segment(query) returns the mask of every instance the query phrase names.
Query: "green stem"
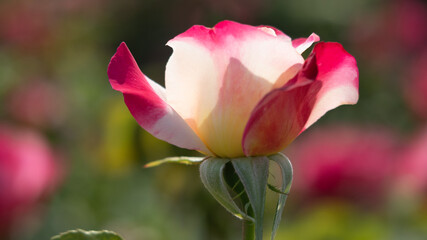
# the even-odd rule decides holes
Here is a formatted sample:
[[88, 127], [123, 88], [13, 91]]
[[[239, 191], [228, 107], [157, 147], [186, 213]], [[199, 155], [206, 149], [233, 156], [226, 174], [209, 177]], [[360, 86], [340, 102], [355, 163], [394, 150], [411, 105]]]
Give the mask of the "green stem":
[[255, 240], [255, 224], [253, 222], [249, 221], [243, 220], [243, 232], [242, 230], [243, 238], [241, 239], [246, 240]]

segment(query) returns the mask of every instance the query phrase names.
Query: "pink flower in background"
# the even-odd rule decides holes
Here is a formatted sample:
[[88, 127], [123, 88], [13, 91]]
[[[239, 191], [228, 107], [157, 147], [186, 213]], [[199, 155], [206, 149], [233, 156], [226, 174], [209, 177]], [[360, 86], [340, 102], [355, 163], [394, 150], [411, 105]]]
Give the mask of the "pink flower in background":
[[365, 59], [376, 65], [386, 65], [392, 61], [400, 61], [409, 53], [418, 51], [426, 46], [427, 36], [427, 7], [425, 3], [419, 0], [396, 0], [388, 2], [388, 6], [379, 9], [365, 16], [357, 18], [351, 31], [349, 38], [354, 44], [360, 54], [365, 56]]
[[399, 154], [396, 171], [397, 181], [401, 187], [405, 189], [412, 193], [427, 194], [427, 128], [424, 128], [416, 138], [409, 142], [406, 148]]
[[14, 46], [27, 50], [33, 50], [45, 45], [48, 43], [49, 39], [52, 35], [52, 28], [54, 21], [51, 21], [51, 15], [46, 11], [45, 4], [34, 3], [27, 1], [16, 1], [10, 2], [5, 2], [0, 4], [0, 40], [5, 43]]
[[393, 167], [396, 150], [396, 141], [394, 136], [390, 133], [384, 130], [364, 129], [353, 127], [335, 126], [316, 130], [309, 135], [301, 137], [289, 150], [288, 156], [294, 160], [294, 180], [292, 190], [310, 202], [314, 199], [336, 197], [368, 205], [379, 203], [382, 199], [387, 190], [390, 175]]
[[390, 12], [390, 20], [393, 16], [395, 18], [396, 30], [395, 37], [397, 37], [403, 47], [409, 50], [413, 50], [418, 51], [418, 49], [426, 46], [427, 36], [427, 6], [425, 1], [415, 0], [396, 0], [395, 4], [391, 8], [394, 12]]
[[53, 152], [41, 136], [36, 133], [31, 131], [12, 128], [4, 125], [0, 125], [0, 236], [5, 234], [12, 229], [9, 228], [17, 225], [22, 226], [22, 219], [33, 211], [37, 207], [37, 203], [57, 185], [59, 176], [58, 165], [55, 161]]
[[427, 120], [427, 46], [424, 51], [420, 54], [410, 66], [406, 77], [403, 78], [403, 83], [405, 87], [405, 97], [411, 109], [422, 119]]
[[48, 127], [57, 126], [64, 120], [66, 112], [66, 105], [63, 91], [58, 86], [51, 82], [44, 80], [32, 80], [24, 83], [11, 91], [9, 95], [7, 107], [10, 114], [12, 116], [17, 120], [39, 127]]
[[308, 39], [297, 39], [292, 41], [290, 37], [272, 27], [262, 26], [256, 27], [229, 21], [222, 21], [212, 28], [195, 26], [166, 43], [173, 48], [173, 53], [167, 64], [165, 76], [166, 89], [151, 80], [141, 72], [126, 45], [122, 43], [111, 60], [108, 69], [108, 74], [112, 88], [123, 93], [125, 102], [132, 114], [141, 126], [156, 137], [183, 148], [195, 149], [205, 154], [231, 158], [236, 157], [272, 154], [282, 150], [303, 131], [310, 126], [329, 110], [343, 104], [355, 104], [358, 99], [358, 71], [355, 59], [337, 43], [318, 43], [305, 61], [301, 54], [320, 38], [313, 33]]

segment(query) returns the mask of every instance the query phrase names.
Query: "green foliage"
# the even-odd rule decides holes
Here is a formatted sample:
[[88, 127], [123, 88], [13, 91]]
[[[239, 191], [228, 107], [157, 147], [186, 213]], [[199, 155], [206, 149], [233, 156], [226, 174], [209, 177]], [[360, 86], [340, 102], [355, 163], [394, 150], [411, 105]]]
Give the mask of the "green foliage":
[[[267, 157], [251, 157], [230, 159], [210, 158], [204, 161], [200, 167], [200, 175], [203, 183], [212, 196], [225, 208], [235, 216], [244, 221], [244, 231], [245, 239], [252, 239], [261, 240], [263, 235], [264, 210], [267, 186], [275, 192], [279, 193], [279, 197], [273, 224], [273, 230], [271, 239], [274, 239], [277, 229], [279, 225], [286, 200], [292, 181], [292, 165], [287, 157], [280, 153]], [[267, 183], [269, 174], [269, 164], [270, 160], [276, 162], [279, 166], [281, 170], [282, 182], [280, 190]], [[232, 168], [232, 172], [226, 172], [227, 163]], [[240, 199], [240, 208], [235, 202]], [[254, 231], [253, 237], [250, 231]]]
[[262, 238], [265, 201], [268, 176], [269, 159], [266, 157], [251, 157], [249, 158], [238, 158], [231, 161], [236, 171], [244, 186], [246, 192], [250, 201], [251, 206], [254, 213], [255, 227], [255, 240], [261, 240]]
[[200, 173], [201, 179], [203, 183], [206, 188], [217, 201], [232, 214], [240, 219], [254, 222], [253, 218], [239, 208], [232, 198], [228, 189], [229, 187], [226, 182], [224, 176], [224, 170], [226, 165], [229, 161], [228, 159], [214, 158], [209, 158], [202, 163], [200, 167]]
[[299, 218], [287, 223], [278, 233], [278, 238], [283, 239], [325, 240], [330, 239], [366, 240], [413, 239], [425, 239], [414, 237], [407, 234], [405, 238], [403, 235], [399, 236], [393, 233], [391, 234], [390, 230], [394, 231], [397, 229], [389, 229], [386, 220], [372, 214], [365, 213], [344, 202], [334, 201], [330, 201], [318, 202], [311, 206], [306, 206], [306, 210], [299, 214]]
[[[279, 153], [274, 155], [269, 156], [269, 159], [277, 163], [280, 167], [282, 178], [282, 185], [279, 192], [280, 193], [275, 213], [271, 238], [273, 240], [275, 236], [281, 220], [281, 218], [287, 198], [289, 192], [291, 187], [293, 175], [293, 171], [291, 163], [287, 157], [283, 154]], [[271, 190], [271, 185], [269, 185]]]

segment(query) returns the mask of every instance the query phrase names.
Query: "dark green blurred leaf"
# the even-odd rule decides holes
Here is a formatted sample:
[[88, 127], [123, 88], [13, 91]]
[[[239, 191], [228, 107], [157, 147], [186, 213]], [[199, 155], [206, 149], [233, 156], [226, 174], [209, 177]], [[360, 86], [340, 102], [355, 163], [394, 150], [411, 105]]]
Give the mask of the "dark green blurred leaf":
[[123, 239], [113, 232], [104, 230], [102, 231], [86, 231], [78, 229], [79, 230], [72, 230], [62, 233], [59, 235], [52, 237], [51, 240], [123, 240]]

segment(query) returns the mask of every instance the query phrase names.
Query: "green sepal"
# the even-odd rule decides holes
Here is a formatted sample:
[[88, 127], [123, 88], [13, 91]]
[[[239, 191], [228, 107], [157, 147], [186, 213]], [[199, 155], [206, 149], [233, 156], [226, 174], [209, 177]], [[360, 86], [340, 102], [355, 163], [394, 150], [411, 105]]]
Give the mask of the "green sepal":
[[170, 157], [150, 162], [143, 166], [146, 168], [155, 167], [161, 165], [165, 163], [178, 163], [186, 165], [195, 165], [199, 164], [208, 157], [193, 157], [183, 156], [180, 156], [176, 157]]
[[282, 194], [287, 195], [288, 193], [283, 192], [273, 185], [269, 184], [267, 184], [267, 185], [270, 190], [279, 194]]
[[228, 189], [229, 187], [224, 178], [224, 170], [226, 165], [229, 161], [229, 159], [213, 158], [207, 158], [200, 166], [200, 172], [201, 180], [205, 187], [216, 200], [226, 209], [235, 216], [240, 219], [249, 221], [254, 222], [254, 219], [248, 215], [243, 211], [239, 208], [232, 198]]
[[71, 230], [60, 234], [51, 238], [51, 240], [123, 240], [122, 238], [115, 233], [110, 231], [102, 230], [104, 231], [87, 231], [79, 229], [77, 230]]
[[235, 170], [242, 182], [246, 191], [246, 193], [250, 201], [254, 215], [255, 221], [255, 240], [262, 240], [263, 232], [263, 223], [265, 203], [267, 183], [269, 172], [269, 159], [266, 157], [248, 157], [246, 158], [236, 158], [231, 161]]
[[271, 240], [275, 239], [276, 232], [279, 226], [286, 201], [291, 187], [293, 175], [293, 171], [291, 162], [289, 160], [283, 153], [278, 153], [273, 155], [268, 156], [269, 159], [277, 163], [281, 169], [282, 181], [282, 185], [279, 191], [274, 191], [280, 193], [278, 199], [273, 225], [271, 237]]

